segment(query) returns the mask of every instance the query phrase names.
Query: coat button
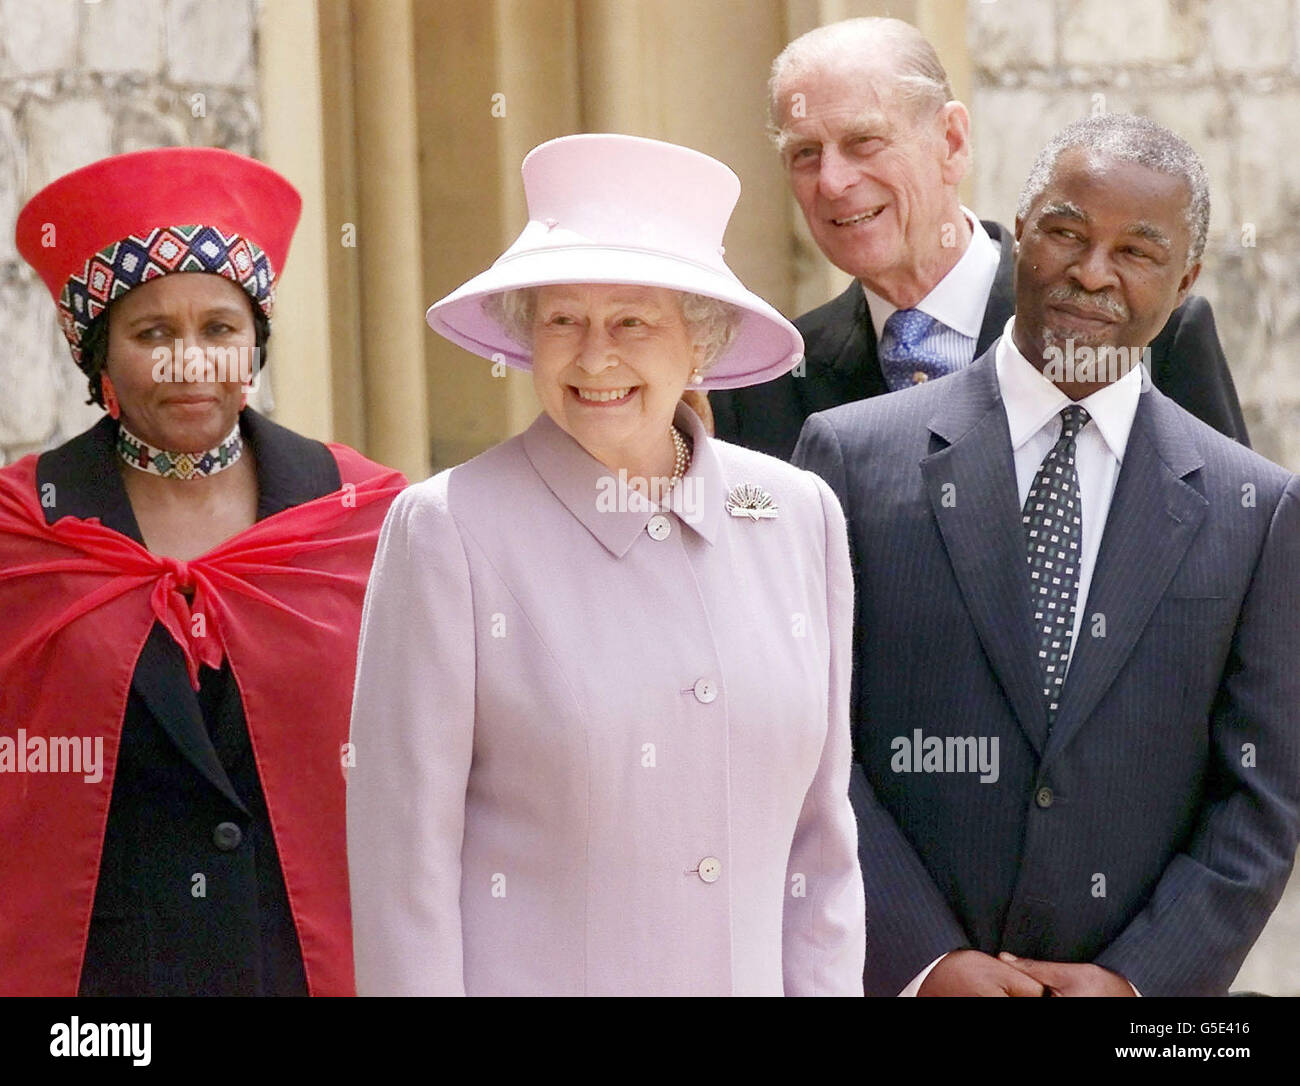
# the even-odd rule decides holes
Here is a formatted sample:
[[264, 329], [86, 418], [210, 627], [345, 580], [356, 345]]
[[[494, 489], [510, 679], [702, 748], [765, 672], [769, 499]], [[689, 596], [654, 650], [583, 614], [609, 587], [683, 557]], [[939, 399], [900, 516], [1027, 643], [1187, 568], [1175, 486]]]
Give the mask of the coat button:
[[694, 685], [693, 690], [694, 694], [698, 701], [705, 704], [713, 702], [717, 696], [717, 689], [716, 685], [712, 680], [701, 678]]
[[915, 371], [912, 376], [913, 383], [916, 384], [923, 383], [928, 380], [928, 375], [923, 371]]
[[650, 518], [646, 529], [651, 538], [657, 541], [661, 541], [667, 538], [671, 533], [671, 523], [666, 515], [656, 514]]
[[706, 857], [699, 862], [698, 873], [699, 877], [703, 882], [711, 884], [717, 881], [720, 876], [721, 870], [721, 865], [719, 860], [714, 857]]
[[1048, 787], [1040, 787], [1035, 794], [1035, 801], [1038, 807], [1045, 809], [1052, 806], [1054, 799], [1052, 790]]
[[213, 840], [216, 847], [222, 851], [231, 851], [239, 847], [242, 841], [242, 832], [237, 824], [230, 822], [222, 822], [217, 825], [213, 832]]

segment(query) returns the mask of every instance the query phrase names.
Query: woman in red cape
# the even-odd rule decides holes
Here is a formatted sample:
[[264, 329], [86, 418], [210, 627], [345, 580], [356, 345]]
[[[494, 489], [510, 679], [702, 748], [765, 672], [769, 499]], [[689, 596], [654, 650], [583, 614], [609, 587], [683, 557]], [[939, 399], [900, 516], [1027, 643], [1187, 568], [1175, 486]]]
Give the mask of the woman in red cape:
[[344, 774], [353, 757], [347, 732], [361, 610], [379, 527], [404, 478], [343, 446], [319, 444], [280, 427], [245, 405], [247, 384], [264, 357], [274, 290], [301, 207], [296, 190], [274, 171], [245, 157], [204, 147], [117, 155], [70, 174], [39, 192], [19, 214], [16, 243], [54, 295], [65, 335], [105, 418], [59, 448], [0, 469], [0, 841], [0, 995], [352, 994], [353, 976], [344, 833]]

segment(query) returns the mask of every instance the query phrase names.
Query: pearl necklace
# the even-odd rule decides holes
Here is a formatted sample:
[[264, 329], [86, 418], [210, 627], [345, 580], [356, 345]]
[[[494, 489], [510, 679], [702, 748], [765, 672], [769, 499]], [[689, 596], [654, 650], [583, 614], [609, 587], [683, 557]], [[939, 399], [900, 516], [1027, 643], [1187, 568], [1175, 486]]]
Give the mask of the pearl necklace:
[[675, 455], [673, 473], [669, 481], [669, 490], [683, 477], [691, 462], [692, 456], [692, 450], [686, 439], [675, 426], [670, 426], [670, 435], [674, 444]]

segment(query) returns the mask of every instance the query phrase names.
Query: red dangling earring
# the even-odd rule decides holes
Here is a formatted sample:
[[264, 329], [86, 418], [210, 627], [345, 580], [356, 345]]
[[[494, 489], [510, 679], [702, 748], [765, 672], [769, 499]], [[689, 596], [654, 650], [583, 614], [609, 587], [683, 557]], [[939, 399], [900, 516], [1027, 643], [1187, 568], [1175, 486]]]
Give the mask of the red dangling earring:
[[241, 398], [240, 411], [244, 410], [247, 406], [248, 398], [248, 394], [246, 391], [241, 394]]
[[111, 380], [107, 374], [102, 374], [101, 379], [101, 388], [103, 401], [109, 416], [116, 420], [120, 415], [120, 406]]

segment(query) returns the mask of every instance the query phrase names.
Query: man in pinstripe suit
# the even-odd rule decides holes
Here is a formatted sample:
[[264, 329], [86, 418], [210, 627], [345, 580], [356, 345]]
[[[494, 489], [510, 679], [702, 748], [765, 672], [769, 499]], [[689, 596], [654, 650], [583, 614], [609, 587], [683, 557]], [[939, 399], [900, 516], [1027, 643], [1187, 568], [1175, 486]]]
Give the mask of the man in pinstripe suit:
[[1015, 313], [1001, 339], [970, 366], [942, 380], [810, 416], [793, 458], [830, 481], [847, 512], [857, 584], [854, 801], [867, 900], [867, 994], [1224, 994], [1282, 892], [1296, 853], [1300, 794], [1300, 480], [1206, 426], [1150, 385], [1143, 370], [1116, 365], [1148, 344], [1197, 278], [1210, 210], [1205, 173], [1193, 150], [1170, 132], [1142, 118], [1114, 114], [1072, 124], [1041, 153], [1022, 194], [1016, 224]]

